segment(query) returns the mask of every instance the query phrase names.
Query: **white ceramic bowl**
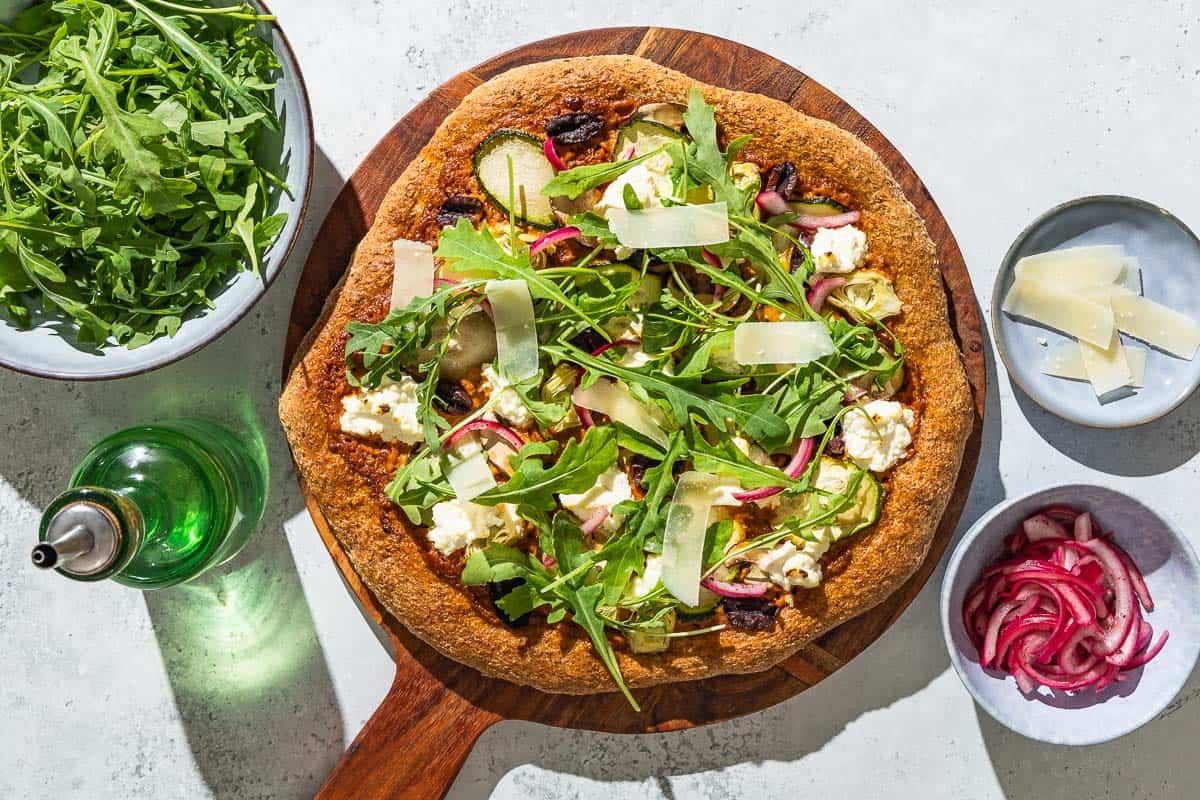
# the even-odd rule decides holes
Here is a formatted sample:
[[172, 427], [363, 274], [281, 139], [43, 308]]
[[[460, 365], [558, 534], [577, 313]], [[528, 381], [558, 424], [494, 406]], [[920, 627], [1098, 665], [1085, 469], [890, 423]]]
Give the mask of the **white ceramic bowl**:
[[[1001, 724], [1027, 737], [1055, 744], [1086, 745], [1107, 741], [1133, 731], [1153, 719], [1174, 699], [1189, 677], [1200, 655], [1200, 562], [1186, 536], [1140, 501], [1113, 489], [1091, 485], [1069, 485], [1039, 491], [1001, 503], [979, 519], [963, 537], [950, 559], [941, 590], [941, 618], [946, 645], [956, 672], [976, 701]], [[1090, 512], [1103, 529], [1115, 531], [1115, 540], [1140, 566], [1156, 606], [1146, 617], [1158, 634], [1165, 629], [1171, 633], [1166, 645], [1153, 661], [1130, 674], [1129, 679], [1096, 695], [1091, 689], [1071, 695], [1039, 687], [1037, 697], [1023, 696], [1010, 675], [980, 667], [977, 650], [966, 634], [961, 612], [965, 596], [984, 568], [1001, 554], [1004, 536], [1042, 507], [1062, 502]]]
[[[278, 23], [262, 23], [261, 32], [271, 43], [282, 66], [275, 95], [275, 105], [284, 123], [282, 134], [276, 141], [267, 142], [258, 157], [269, 165], [286, 165], [284, 172], [293, 197], [276, 190], [271, 211], [288, 213], [287, 225], [263, 260], [261, 278], [248, 271], [236, 274], [214, 299], [215, 307], [189, 316], [172, 338], [161, 338], [134, 350], [110, 343], [95, 350], [75, 345], [70, 323], [59, 316], [46, 317], [30, 330], [17, 329], [0, 312], [0, 365], [41, 377], [76, 380], [97, 380], [123, 377], [149, 371], [190, 355], [229, 330], [260, 299], [285, 265], [305, 218], [313, 174], [314, 139], [309, 100], [296, 58]], [[0, 19], [10, 18], [28, 0], [0, 0]], [[251, 0], [252, 4], [269, 14], [264, 2]]]

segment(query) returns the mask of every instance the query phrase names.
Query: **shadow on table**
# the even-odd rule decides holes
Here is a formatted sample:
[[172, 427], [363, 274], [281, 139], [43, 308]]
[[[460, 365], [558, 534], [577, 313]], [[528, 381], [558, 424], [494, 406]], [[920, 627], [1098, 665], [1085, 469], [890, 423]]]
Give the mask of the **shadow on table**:
[[[529, 723], [503, 723], [485, 732], [448, 796], [454, 800], [472, 800], [489, 797], [505, 773], [530, 762], [545, 770], [576, 775], [599, 781], [654, 781], [664, 797], [675, 797], [667, 776], [722, 769], [743, 762], [795, 761], [824, 747], [863, 714], [890, 705], [917, 692], [950, 668], [939, 621], [938, 602], [944, 567], [942, 563], [902, 618], [866, 651], [817, 686], [777, 706], [737, 720], [670, 734], [618, 735], [572, 730], [551, 730]], [[947, 552], [981, 515], [1005, 497], [998, 462], [1001, 422], [993, 354], [986, 353], [987, 381], [992, 393], [982, 431], [981, 452], [971, 493]], [[621, 757], [597, 758], [597, 753], [621, 753]], [[537, 797], [539, 787], [530, 785], [527, 794]], [[990, 341], [985, 329], [983, 341]]]
[[228, 422], [238, 418], [245, 429], [260, 433], [270, 467], [269, 493], [262, 526], [236, 559], [191, 583], [144, 596], [187, 739], [200, 772], [215, 798], [273, 797], [312, 797], [345, 749], [344, 726], [333, 685], [282, 525], [303, 508], [287, 447], [276, 419], [275, 405], [279, 394], [279, 362], [294, 290], [317, 227], [343, 182], [323, 151], [317, 149], [311, 217], [282, 276], [258, 307], [229, 334], [186, 363], [186, 380], [218, 391], [180, 393], [172, 379], [173, 366], [155, 376], [138, 402], [150, 418], [199, 414]]
[[1084, 465], [1112, 475], [1132, 477], [1156, 475], [1167, 472], [1189, 461], [1200, 449], [1200, 393], [1194, 394], [1177, 408], [1158, 420], [1134, 428], [1120, 429], [1103, 429], [1080, 426], [1046, 411], [1014, 383], [1012, 389], [1019, 407], [1028, 421], [1049, 444], [1068, 457]]
[[1197, 794], [1194, 775], [1195, 743], [1200, 737], [1200, 670], [1194, 670], [1180, 694], [1162, 714], [1139, 730], [1107, 743], [1084, 747], [1050, 745], [1026, 738], [1002, 726], [976, 704], [975, 710], [996, 778], [1009, 800], [1044, 800], [1051, 798], [1195, 798]]

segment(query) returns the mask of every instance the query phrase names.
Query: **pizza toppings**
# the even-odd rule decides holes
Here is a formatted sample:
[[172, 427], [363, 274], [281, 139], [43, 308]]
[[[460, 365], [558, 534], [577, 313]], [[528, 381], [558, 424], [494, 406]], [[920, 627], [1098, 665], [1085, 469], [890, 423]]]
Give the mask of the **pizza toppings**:
[[912, 443], [911, 428], [914, 422], [914, 412], [897, 402], [888, 400], [874, 400], [863, 405], [851, 407], [842, 420], [843, 443], [847, 454], [860, 467], [876, 472], [884, 472], [892, 467], [907, 455], [907, 449]]
[[385, 379], [374, 389], [363, 389], [342, 399], [343, 411], [338, 422], [342, 431], [358, 436], [381, 439], [386, 442], [399, 442], [409, 444], [421, 441], [422, 435], [418, 414], [420, 403], [417, 396], [417, 384], [409, 375], [403, 374], [397, 380]]
[[[475, 174], [494, 207], [488, 224], [464, 214], [440, 232], [433, 255], [439, 273], [425, 293], [409, 292], [383, 320], [348, 325], [346, 409], [368, 407], [372, 393], [404, 391], [405, 438], [384, 437], [381, 423], [342, 424], [346, 434], [409, 444], [385, 493], [439, 553], [461, 564], [464, 585], [488, 586], [501, 619], [580, 626], [624, 692], [614, 648], [648, 654], [669, 651], [673, 640], [725, 629], [769, 630], [781, 608], [822, 581], [821, 559], [833, 545], [878, 522], [887, 472], [913, 448], [914, 410], [888, 398], [904, 384], [904, 350], [880, 320], [904, 313], [881, 259], [862, 271], [868, 246], [859, 211], [830, 198], [824, 183], [811, 192], [803, 163], [760, 164], [741, 157], [747, 138], [721, 139], [713, 109], [694, 91], [687, 106], [643, 106], [611, 139], [588, 133], [596, 124], [577, 113], [551, 119], [544, 133], [498, 130], [475, 149]], [[556, 163], [555, 144], [571, 144], [573, 167]], [[476, 347], [495, 349], [468, 364], [458, 355]], [[806, 225], [819, 218], [810, 248]]]
[[819, 227], [813, 238], [811, 249], [817, 270], [822, 273], [835, 274], [849, 273], [863, 265], [867, 247], [867, 238], [863, 231], [852, 225], [845, 225], [841, 227]]

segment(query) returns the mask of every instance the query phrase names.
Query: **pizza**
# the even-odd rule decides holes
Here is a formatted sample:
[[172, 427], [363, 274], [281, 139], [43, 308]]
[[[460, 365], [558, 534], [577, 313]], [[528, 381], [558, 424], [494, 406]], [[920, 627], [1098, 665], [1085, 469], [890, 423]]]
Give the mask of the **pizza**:
[[550, 692], [597, 693], [662, 683], [763, 670], [887, 598], [921, 565], [957, 477], [973, 413], [932, 244], [920, 218], [876, 154], [851, 134], [770, 98], [713, 87], [635, 56], [601, 56], [552, 61], [510, 70], [472, 91], [397, 179], [293, 366], [279, 409], [300, 475], [359, 574], [389, 612], [438, 651], [483, 673]]

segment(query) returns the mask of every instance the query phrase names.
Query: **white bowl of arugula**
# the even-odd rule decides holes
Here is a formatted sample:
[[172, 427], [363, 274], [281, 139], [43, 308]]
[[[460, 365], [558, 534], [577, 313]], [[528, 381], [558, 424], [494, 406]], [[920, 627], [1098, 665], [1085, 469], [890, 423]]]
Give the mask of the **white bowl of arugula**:
[[39, 2], [0, 5], [0, 162], [0, 365], [43, 377], [80, 380], [117, 378], [151, 370], [191, 354], [232, 327], [264, 293], [284, 265], [303, 220], [311, 182], [314, 139], [307, 93], [290, 45], [262, 2], [228, 6], [148, 0]]

